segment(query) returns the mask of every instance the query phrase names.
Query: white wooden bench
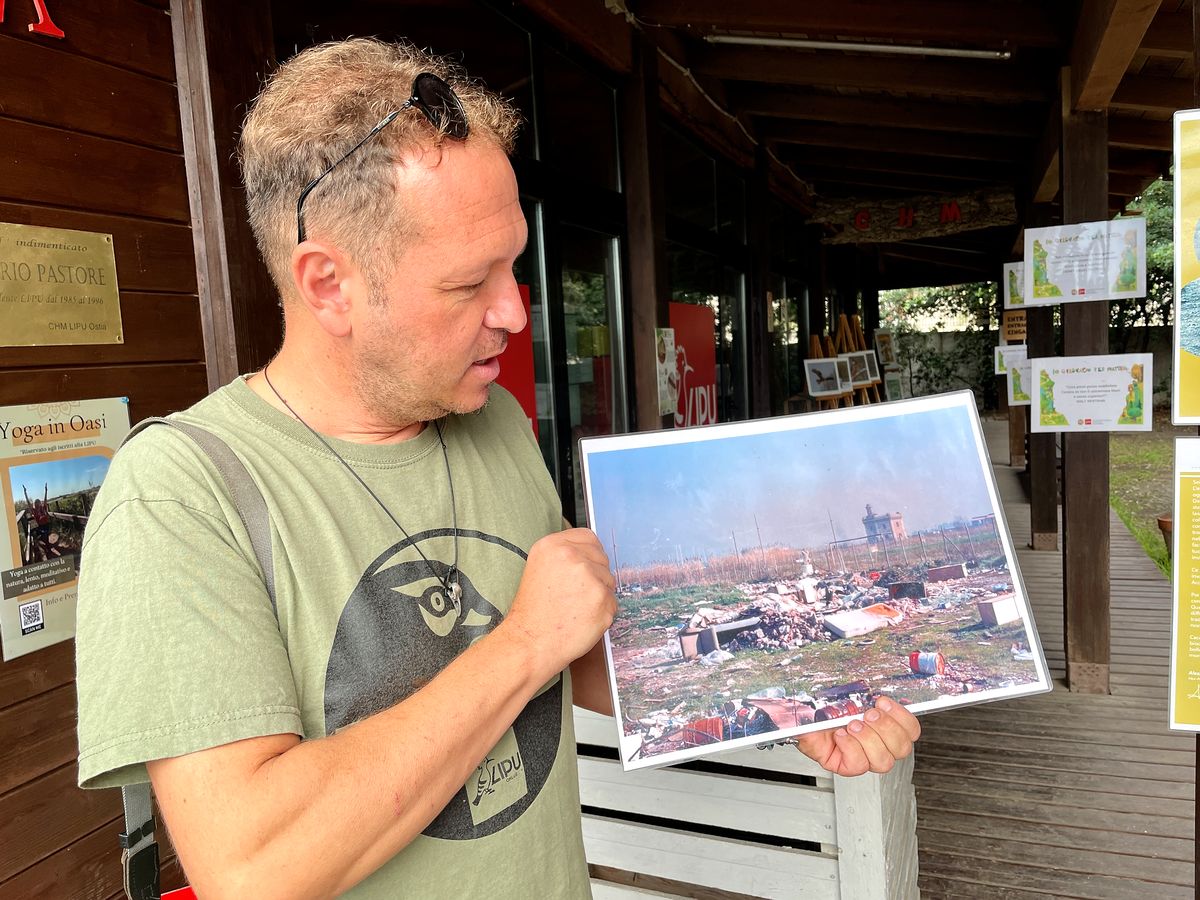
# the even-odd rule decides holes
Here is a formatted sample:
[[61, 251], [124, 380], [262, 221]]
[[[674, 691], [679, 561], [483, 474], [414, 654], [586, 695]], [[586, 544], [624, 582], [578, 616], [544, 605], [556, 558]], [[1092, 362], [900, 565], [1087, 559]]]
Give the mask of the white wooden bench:
[[831, 775], [790, 747], [733, 751], [684, 766], [623, 772], [615, 755], [616, 739], [614, 720], [576, 709], [584, 838], [588, 862], [596, 867], [592, 883], [595, 900], [696, 896], [698, 887], [706, 898], [726, 893], [756, 897], [816, 900], [908, 900], [917, 897], [916, 817], [911, 756], [885, 776], [839, 777]]

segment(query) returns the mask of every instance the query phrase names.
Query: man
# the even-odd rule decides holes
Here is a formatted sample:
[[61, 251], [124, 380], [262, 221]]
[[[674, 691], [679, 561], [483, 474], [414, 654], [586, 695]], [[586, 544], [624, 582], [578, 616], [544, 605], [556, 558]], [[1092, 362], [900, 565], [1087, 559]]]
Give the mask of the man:
[[[507, 393], [491, 389], [508, 335], [527, 324], [511, 269], [528, 237], [508, 154], [517, 118], [505, 104], [415, 48], [358, 40], [309, 49], [280, 67], [247, 118], [241, 149], [252, 226], [281, 295], [287, 333], [280, 353], [262, 372], [235, 381], [178, 417], [221, 437], [247, 466], [269, 509], [272, 564], [263, 572], [219, 473], [188, 438], [162, 425], [141, 432], [116, 456], [89, 522], [79, 601], [80, 783], [96, 788], [149, 777], [187, 875], [202, 897], [587, 897], [570, 708], [573, 702], [611, 715], [600, 637], [617, 610], [607, 558], [595, 536], [582, 528], [562, 531], [558, 500], [523, 415]], [[884, 771], [910, 750], [916, 721], [896, 704], [869, 722], [810, 740], [805, 749], [836, 772]]]

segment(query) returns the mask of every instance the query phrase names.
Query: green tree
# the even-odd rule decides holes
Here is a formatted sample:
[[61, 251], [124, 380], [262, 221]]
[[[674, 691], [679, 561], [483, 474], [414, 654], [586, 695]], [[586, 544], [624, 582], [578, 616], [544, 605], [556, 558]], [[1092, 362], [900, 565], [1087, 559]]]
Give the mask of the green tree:
[[1170, 325], [1172, 321], [1174, 286], [1173, 208], [1174, 204], [1173, 182], [1159, 178], [1128, 206], [1126, 215], [1142, 214], [1146, 219], [1147, 292], [1144, 298], [1115, 300], [1110, 302], [1110, 351], [1114, 353], [1143, 352], [1149, 350], [1149, 326]]
[[997, 287], [996, 282], [979, 282], [943, 287], [914, 288], [880, 292], [881, 325], [893, 330], [901, 363], [906, 368], [912, 394], [916, 396], [970, 388], [985, 406], [994, 406], [997, 398], [993, 368], [993, 349], [998, 341], [995, 314]]

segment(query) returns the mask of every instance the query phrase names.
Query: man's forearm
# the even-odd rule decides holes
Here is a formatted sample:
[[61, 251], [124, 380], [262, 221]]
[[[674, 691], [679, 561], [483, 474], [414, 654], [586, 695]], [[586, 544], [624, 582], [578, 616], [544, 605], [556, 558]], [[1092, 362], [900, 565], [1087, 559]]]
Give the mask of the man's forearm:
[[[293, 735], [258, 739], [149, 765], [164, 814], [189, 878], [203, 897], [329, 896], [349, 889], [381, 866], [424, 830], [456, 793], [550, 675], [501, 627], [465, 652], [431, 682], [403, 702], [322, 739], [302, 742]], [[218, 796], [203, 793], [215, 784]], [[229, 770], [246, 774], [229, 779]]]

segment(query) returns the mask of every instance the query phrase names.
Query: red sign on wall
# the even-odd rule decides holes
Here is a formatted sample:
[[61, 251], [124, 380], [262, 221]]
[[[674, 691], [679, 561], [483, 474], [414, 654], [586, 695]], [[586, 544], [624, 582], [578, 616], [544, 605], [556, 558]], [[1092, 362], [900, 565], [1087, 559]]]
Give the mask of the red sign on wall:
[[500, 359], [501, 369], [497, 382], [517, 399], [529, 420], [536, 438], [538, 434], [538, 419], [533, 348], [530, 289], [528, 285], [518, 285], [522, 297], [527, 319], [526, 327], [519, 333], [509, 334], [507, 347]]
[[675, 417], [675, 428], [717, 423], [717, 403], [715, 315], [709, 307], [695, 304], [671, 302], [669, 306], [669, 322], [675, 333], [677, 377], [679, 382], [679, 397]]

